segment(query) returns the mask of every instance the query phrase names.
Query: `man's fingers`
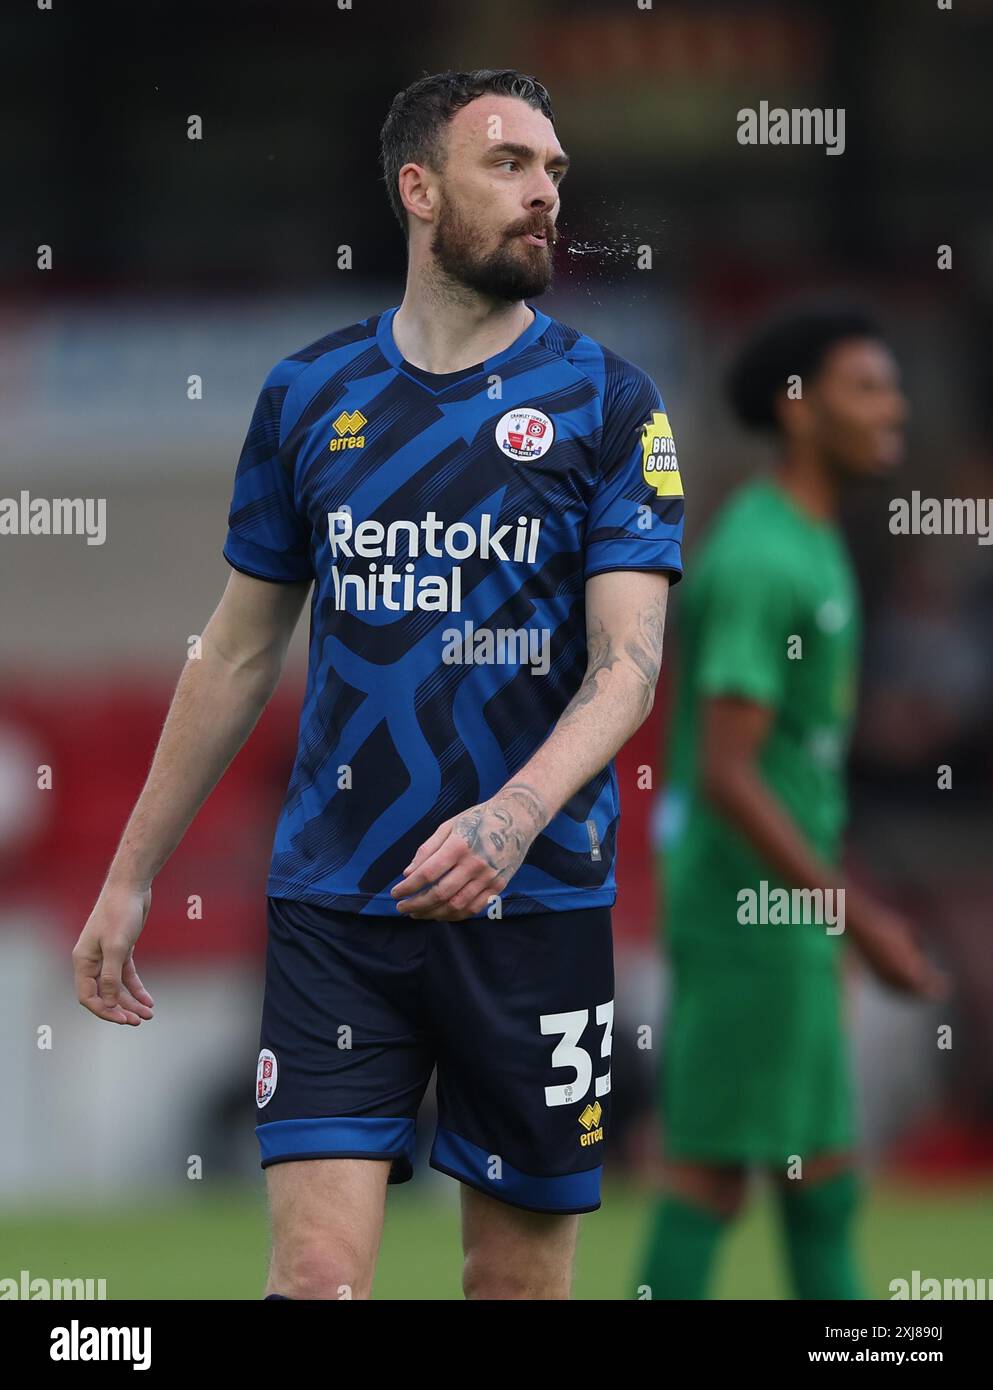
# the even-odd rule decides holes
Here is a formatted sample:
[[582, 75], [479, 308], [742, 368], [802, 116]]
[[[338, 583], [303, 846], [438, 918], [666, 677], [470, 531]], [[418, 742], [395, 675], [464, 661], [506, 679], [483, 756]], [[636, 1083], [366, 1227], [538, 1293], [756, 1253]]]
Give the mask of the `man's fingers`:
[[951, 980], [945, 973], [935, 966], [922, 951], [913, 946], [909, 952], [905, 950], [894, 954], [889, 961], [882, 964], [882, 975], [895, 988], [922, 998], [939, 1002], [947, 998], [951, 989]]
[[127, 987], [122, 985], [118, 997], [118, 1004], [127, 1013], [131, 1013], [142, 1019], [151, 1019], [154, 1015], [153, 1008], [137, 998], [133, 994]]
[[[445, 871], [436, 872], [429, 870], [426, 885], [422, 891], [413, 891], [405, 896], [397, 904], [398, 910], [406, 915], [412, 912], [422, 915], [432, 915], [432, 909], [450, 904], [452, 898], [475, 877], [474, 866], [469, 862], [461, 862]], [[415, 874], [409, 882], [414, 882]]]
[[116, 1003], [120, 992], [122, 971], [129, 949], [128, 943], [121, 941], [103, 943], [102, 960], [98, 984], [100, 997], [108, 1004]]
[[902, 967], [900, 971], [904, 986], [921, 997], [933, 1000], [939, 1000], [947, 997], [950, 984], [949, 978], [933, 964], [925, 952], [917, 942], [916, 934], [910, 934], [907, 939], [907, 953], [900, 963]]
[[926, 961], [920, 983], [920, 993], [925, 997], [936, 1002], [942, 1002], [948, 998], [951, 992], [951, 981], [949, 976]]
[[474, 856], [459, 836], [447, 836], [442, 846], [427, 858], [423, 859], [419, 866], [405, 876], [403, 880], [390, 891], [395, 899], [404, 898], [430, 887], [462, 861], [469, 863]]
[[135, 1012], [118, 1005], [106, 1007], [104, 1012], [98, 1015], [102, 1019], [122, 1025], [135, 1027], [140, 1026], [141, 1019]]
[[122, 1003], [109, 1002], [101, 997], [96, 976], [91, 976], [81, 983], [79, 991], [79, 1002], [97, 1017], [103, 1020], [125, 1025], [138, 1026], [141, 1020], [134, 1008], [124, 1007]]
[[125, 963], [122, 973], [122, 982], [136, 1001], [141, 1003], [150, 1009], [154, 1007], [154, 1000], [141, 981], [134, 964], [133, 956], [129, 956]]
[[420, 865], [442, 845], [450, 833], [451, 819], [442, 823], [430, 837], [419, 846], [410, 862], [403, 871], [405, 876], [409, 875], [411, 871]]
[[475, 915], [487, 906], [492, 898], [499, 895], [502, 880], [499, 875], [494, 877], [488, 867], [482, 875], [477, 874], [466, 879], [462, 887], [447, 893], [448, 877], [435, 887], [445, 890], [442, 901], [434, 906], [420, 906], [420, 899], [406, 900], [416, 903], [416, 907], [403, 913], [419, 919], [424, 918], [452, 921], [464, 920]]

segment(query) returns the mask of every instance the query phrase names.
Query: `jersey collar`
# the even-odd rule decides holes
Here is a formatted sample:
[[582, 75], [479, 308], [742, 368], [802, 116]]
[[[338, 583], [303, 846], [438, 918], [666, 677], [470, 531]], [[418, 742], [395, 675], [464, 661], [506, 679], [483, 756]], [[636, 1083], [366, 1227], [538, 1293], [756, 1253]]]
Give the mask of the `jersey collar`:
[[479, 373], [487, 374], [497, 369], [531, 345], [549, 326], [551, 319], [533, 304], [524, 301], [534, 314], [533, 321], [507, 348], [482, 362], [451, 373], [438, 374], [425, 371], [404, 359], [393, 338], [392, 321], [400, 305], [394, 306], [382, 313], [376, 331], [377, 343], [386, 360], [394, 367], [430, 390], [439, 391]]

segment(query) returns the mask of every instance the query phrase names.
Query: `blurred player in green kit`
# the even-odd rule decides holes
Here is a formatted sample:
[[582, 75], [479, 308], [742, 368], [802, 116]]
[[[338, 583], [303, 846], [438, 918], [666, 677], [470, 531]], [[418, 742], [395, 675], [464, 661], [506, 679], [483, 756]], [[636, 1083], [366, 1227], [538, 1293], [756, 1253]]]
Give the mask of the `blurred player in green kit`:
[[845, 812], [844, 758], [855, 701], [860, 624], [857, 586], [836, 518], [842, 492], [857, 480], [886, 474], [901, 462], [906, 406], [893, 357], [870, 322], [857, 313], [811, 311], [769, 325], [747, 345], [730, 375], [731, 402], [743, 425], [776, 431], [779, 458], [772, 474], [741, 487], [724, 506], [694, 557], [681, 602], [679, 680], [663, 820], [667, 944], [673, 990], [659, 1074], [667, 1174], [640, 1280], [655, 1298], [704, 1298], [719, 1243], [745, 1200], [749, 1169], [764, 1168], [774, 1180], [796, 1297], [849, 1299], [863, 1296], [852, 1252], [851, 1229], [858, 1198], [852, 1092], [843, 1019], [841, 945], [848, 936], [881, 980], [910, 994], [939, 998], [945, 987], [901, 917], [845, 883], [837, 866]]

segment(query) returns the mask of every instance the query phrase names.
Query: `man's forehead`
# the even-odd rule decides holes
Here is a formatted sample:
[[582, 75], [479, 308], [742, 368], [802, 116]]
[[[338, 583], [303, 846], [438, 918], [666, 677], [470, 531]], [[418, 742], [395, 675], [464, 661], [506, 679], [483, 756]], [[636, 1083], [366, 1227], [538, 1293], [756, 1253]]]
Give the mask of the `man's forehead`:
[[836, 342], [825, 358], [825, 364], [842, 372], [858, 372], [868, 367], [893, 375], [897, 374], [898, 366], [896, 359], [888, 346], [877, 338], [866, 336], [853, 336]]
[[562, 153], [553, 125], [543, 113], [517, 98], [496, 94], [482, 94], [455, 113], [450, 124], [450, 145], [479, 146], [501, 142], [510, 142], [529, 145], [541, 153]]

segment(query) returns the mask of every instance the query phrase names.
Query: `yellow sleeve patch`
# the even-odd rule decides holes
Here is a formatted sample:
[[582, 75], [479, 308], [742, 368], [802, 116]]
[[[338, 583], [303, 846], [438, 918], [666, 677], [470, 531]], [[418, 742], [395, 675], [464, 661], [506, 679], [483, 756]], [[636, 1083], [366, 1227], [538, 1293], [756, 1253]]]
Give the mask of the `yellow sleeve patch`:
[[643, 478], [647, 485], [655, 490], [658, 496], [683, 496], [683, 490], [671, 427], [665, 413], [656, 411], [649, 422], [644, 425], [641, 434]]

